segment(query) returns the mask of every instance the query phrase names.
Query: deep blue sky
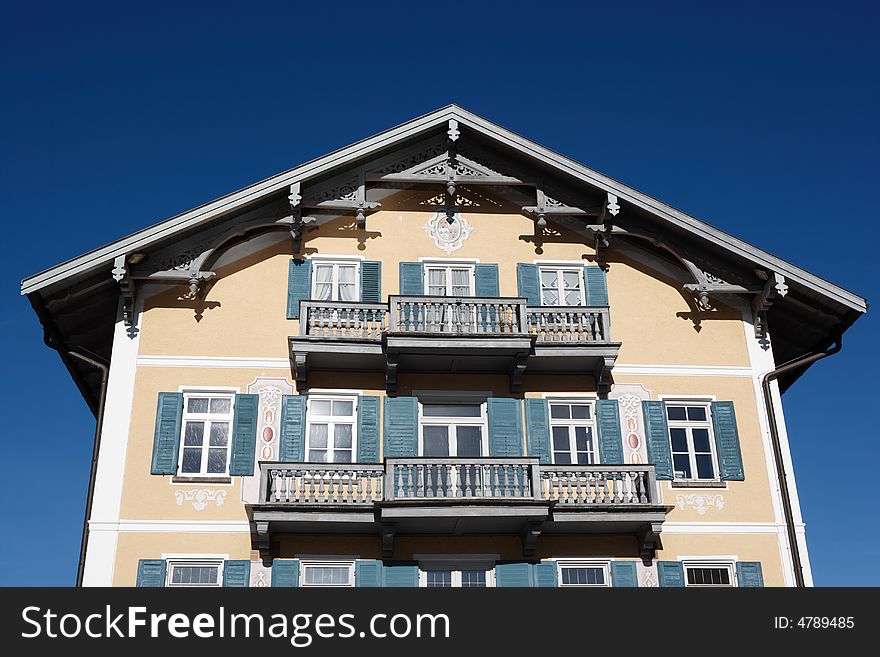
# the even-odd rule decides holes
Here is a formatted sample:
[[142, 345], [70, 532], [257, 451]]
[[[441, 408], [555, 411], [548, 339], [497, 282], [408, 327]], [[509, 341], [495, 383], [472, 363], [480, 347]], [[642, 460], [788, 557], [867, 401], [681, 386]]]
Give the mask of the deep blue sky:
[[[38, 319], [18, 292], [21, 278], [141, 228], [452, 101], [872, 299], [878, 299], [877, 222], [880, 17], [876, 3], [830, 2], [645, 3], [470, 2], [462, 3], [30, 3], [6, 4], [0, 24], [0, 168], [5, 255], [0, 260], [0, 343], [3, 347], [2, 497], [7, 512], [0, 529], [0, 584], [70, 584], [74, 582], [94, 421], [55, 353], [43, 347]], [[846, 334], [844, 352], [815, 366], [784, 398], [816, 582], [823, 585], [880, 584], [877, 491], [880, 434], [875, 405], [878, 323], [870, 314]]]

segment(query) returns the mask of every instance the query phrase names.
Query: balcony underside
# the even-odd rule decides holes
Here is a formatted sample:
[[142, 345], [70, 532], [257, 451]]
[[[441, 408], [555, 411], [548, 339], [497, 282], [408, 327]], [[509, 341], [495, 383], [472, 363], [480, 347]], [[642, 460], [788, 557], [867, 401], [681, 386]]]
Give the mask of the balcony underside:
[[366, 340], [304, 336], [290, 337], [290, 350], [295, 369], [297, 384], [304, 389], [308, 387], [309, 370], [350, 371], [377, 371], [385, 373], [387, 390], [395, 391], [398, 373], [450, 373], [455, 372], [508, 374], [512, 392], [520, 392], [524, 373], [552, 373], [583, 374], [593, 376], [600, 388], [610, 384], [610, 373], [618, 354], [620, 343], [584, 343], [580, 344], [539, 342], [529, 335], [495, 336], [452, 336], [441, 334], [423, 334], [387, 333], [380, 339]]
[[271, 504], [249, 506], [252, 522], [252, 536], [255, 546], [268, 553], [273, 537], [280, 534], [375, 534], [381, 537], [384, 557], [392, 555], [394, 538], [399, 535], [512, 535], [521, 537], [524, 556], [532, 556], [537, 538], [542, 535], [630, 535], [636, 539], [643, 559], [652, 559], [658, 546], [662, 524], [669, 507], [656, 505], [629, 505], [625, 508], [614, 507], [568, 508], [553, 502], [537, 502], [530, 500], [485, 501], [445, 500], [441, 503], [421, 500], [367, 503], [356, 507], [351, 505], [315, 504], [298, 506]]

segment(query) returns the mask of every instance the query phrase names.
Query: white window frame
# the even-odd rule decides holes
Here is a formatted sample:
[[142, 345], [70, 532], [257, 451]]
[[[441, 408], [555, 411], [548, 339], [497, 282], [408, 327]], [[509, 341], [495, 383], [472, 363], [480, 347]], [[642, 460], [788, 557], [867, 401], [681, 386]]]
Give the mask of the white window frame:
[[456, 297], [452, 293], [452, 282], [451, 269], [465, 269], [469, 271], [468, 280], [469, 292], [468, 297], [475, 297], [475, 271], [476, 263], [472, 261], [421, 260], [424, 271], [423, 290], [423, 295], [430, 296], [429, 274], [430, 270], [434, 270], [441, 269], [446, 270], [446, 286], [447, 294], [443, 295], [445, 297]]
[[[423, 400], [419, 399], [418, 452], [420, 456], [424, 455], [424, 426], [481, 426], [481, 457], [488, 455], [488, 424], [487, 403], [483, 401], [465, 401], [461, 400], [449, 401], [443, 401], [439, 399]], [[440, 416], [424, 416], [423, 410], [424, 404], [431, 405], [464, 405], [480, 407], [480, 417]], [[449, 458], [457, 458], [457, 454], [452, 453], [454, 447], [457, 453], [457, 440], [451, 440], [452, 436], [448, 433], [450, 450]]]
[[442, 570], [451, 571], [452, 577], [452, 588], [461, 588], [462, 581], [461, 576], [462, 571], [477, 570], [486, 572], [486, 588], [495, 588], [495, 564], [500, 555], [491, 555], [473, 554], [471, 555], [414, 555], [415, 560], [419, 561], [419, 587], [428, 588], [428, 571], [437, 571]]
[[[738, 587], [738, 582], [736, 576], [735, 560], [725, 559], [689, 559], [687, 560], [682, 560], [683, 577], [685, 587], [696, 588], [733, 588]], [[728, 569], [730, 585], [725, 585], [721, 584], [717, 585], [712, 584], [708, 585], [704, 584], [690, 584], [688, 581], [688, 568], [724, 568]]]
[[[669, 446], [673, 472], [673, 481], [686, 482], [717, 482], [721, 481], [712, 415], [711, 399], [703, 398], [663, 398], [668, 430], [667, 438]], [[710, 478], [699, 478], [698, 475], [692, 430], [694, 428], [707, 429], [710, 452], [714, 476]], [[674, 428], [685, 429], [689, 461], [691, 468], [692, 478], [681, 477], [675, 469], [671, 430]], [[698, 406], [705, 408], [706, 421], [678, 420], [669, 420], [667, 408], [670, 406]]]
[[[351, 423], [352, 427], [352, 443], [351, 447], [352, 457], [350, 463], [357, 463], [358, 419], [358, 396], [353, 394], [317, 393], [308, 395], [306, 402], [306, 434], [304, 438], [304, 460], [310, 463], [309, 458], [311, 435], [311, 427], [314, 421], [318, 424], [328, 424], [327, 446], [324, 448], [329, 458], [335, 450], [335, 422], [347, 416], [314, 416], [312, 409], [312, 401], [330, 401], [332, 406], [332, 401], [350, 401], [352, 405]], [[327, 461], [324, 463], [331, 464], [336, 461]], [[347, 420], [339, 423], [348, 424]]]
[[315, 292], [317, 288], [317, 269], [319, 265], [324, 266], [333, 266], [333, 272], [331, 282], [331, 297], [324, 301], [342, 301], [339, 296], [339, 266], [355, 266], [355, 272], [354, 282], [355, 290], [355, 298], [350, 302], [359, 302], [361, 298], [361, 269], [362, 257], [324, 256], [312, 256], [311, 277], [311, 283], [312, 297], [315, 297]]
[[[593, 449], [593, 466], [601, 463], [598, 440], [598, 430], [596, 420], [595, 397], [575, 397], [557, 398], [551, 397], [546, 399], [548, 406], [548, 417], [550, 425], [550, 440], [551, 462], [556, 465], [556, 451], [554, 443], [553, 426], [565, 426], [569, 428], [569, 454], [572, 459], [572, 463], [560, 465], [578, 465], [576, 458], [577, 454], [574, 427], [579, 426], [586, 426], [592, 429]], [[561, 419], [552, 417], [552, 404], [581, 405], [590, 406], [590, 420], [576, 419]]]
[[[191, 558], [175, 558], [167, 560], [166, 579], [165, 586], [172, 588], [215, 588], [222, 587], [223, 583], [224, 566], [225, 560], [216, 558], [203, 558], [193, 557]], [[173, 573], [175, 569], [180, 567], [217, 567], [217, 579], [216, 583], [210, 584], [173, 584]]]
[[[301, 559], [300, 564], [299, 585], [304, 588], [351, 588], [355, 587], [355, 561], [346, 559], [334, 560], [312, 559]], [[344, 584], [309, 584], [306, 580], [306, 569], [315, 567], [344, 567], [348, 568], [348, 582]]]
[[[612, 586], [611, 579], [610, 564], [610, 560], [584, 559], [563, 559], [557, 561], [557, 581], [559, 587], [570, 588], [608, 588]], [[563, 568], [602, 568], [604, 584], [563, 584]]]
[[[541, 307], [560, 307], [564, 306], [568, 307], [572, 304], [563, 304], [564, 296], [564, 287], [562, 283], [563, 277], [561, 272], [574, 272], [577, 276], [580, 301], [576, 306], [586, 306], [586, 294], [584, 276], [584, 264], [578, 266], [561, 264], [538, 264], [538, 284], [540, 301]], [[556, 276], [556, 290], [558, 297], [560, 303], [553, 305], [545, 304], [543, 292], [544, 289], [542, 275], [546, 272], [554, 272]]]
[[[177, 472], [177, 476], [187, 478], [207, 478], [228, 477], [230, 465], [234, 425], [235, 403], [235, 393], [225, 390], [188, 388], [183, 390], [183, 407], [179, 440]], [[186, 426], [188, 421], [205, 422], [202, 447], [202, 458], [199, 472], [183, 472], [183, 464], [185, 449]], [[210, 446], [210, 427], [213, 422], [226, 422], [229, 426], [226, 449], [226, 466], [224, 472], [212, 473], [206, 471]], [[228, 414], [210, 414], [210, 400], [208, 413], [191, 413], [187, 411], [189, 399], [198, 397], [230, 399], [230, 409]]]

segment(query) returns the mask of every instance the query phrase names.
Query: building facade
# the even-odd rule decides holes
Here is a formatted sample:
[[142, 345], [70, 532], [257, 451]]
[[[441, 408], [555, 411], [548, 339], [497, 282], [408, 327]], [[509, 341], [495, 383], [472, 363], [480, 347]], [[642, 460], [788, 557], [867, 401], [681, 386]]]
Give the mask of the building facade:
[[792, 586], [812, 583], [780, 396], [811, 363], [837, 349], [842, 333], [867, 309], [864, 299], [460, 108], [451, 105], [154, 226], [27, 279], [21, 286], [42, 321], [48, 345], [57, 350], [99, 421], [79, 576], [83, 585], [144, 586]]

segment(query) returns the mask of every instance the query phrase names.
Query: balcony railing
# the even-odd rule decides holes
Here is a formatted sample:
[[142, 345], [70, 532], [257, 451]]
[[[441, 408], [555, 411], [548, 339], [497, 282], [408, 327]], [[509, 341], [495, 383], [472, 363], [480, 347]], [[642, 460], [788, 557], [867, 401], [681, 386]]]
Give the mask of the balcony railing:
[[390, 296], [388, 305], [380, 304], [334, 301], [301, 301], [300, 335], [319, 338], [365, 340], [379, 342], [383, 334], [479, 336], [535, 336], [536, 342], [578, 344], [610, 341], [610, 319], [608, 307], [528, 307], [523, 298], [506, 298], [407, 296]]
[[657, 504], [654, 467], [649, 465], [540, 465], [537, 458], [471, 458], [467, 459], [418, 457], [414, 458], [388, 458], [384, 464], [359, 464], [261, 463], [261, 504], [305, 506], [324, 505], [371, 506], [376, 502], [415, 501], [430, 503], [441, 502], [496, 501], [500, 503], [515, 501], [549, 502], [567, 507], [627, 507]]

